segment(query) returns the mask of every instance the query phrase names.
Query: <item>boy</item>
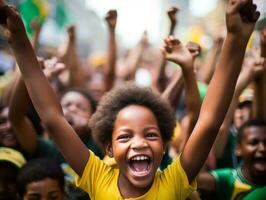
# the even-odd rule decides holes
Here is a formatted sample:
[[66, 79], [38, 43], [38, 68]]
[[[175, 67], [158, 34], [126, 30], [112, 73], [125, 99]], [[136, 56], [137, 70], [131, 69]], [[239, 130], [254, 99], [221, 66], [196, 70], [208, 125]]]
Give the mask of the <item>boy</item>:
[[21, 153], [13, 149], [5, 147], [0, 147], [0, 200], [15, 200], [17, 199], [16, 194], [17, 191], [16, 186], [16, 180], [19, 169], [20, 168], [27, 162]]
[[266, 122], [262, 120], [256, 119], [252, 119], [243, 124], [239, 130], [237, 138], [236, 154], [241, 157], [243, 161], [241, 165], [236, 169], [221, 169], [215, 170], [210, 173], [201, 174], [198, 179], [199, 190], [209, 193], [216, 193], [217, 198], [224, 200], [246, 198], [250, 195], [255, 199], [262, 198], [261, 194], [256, 191], [262, 191], [266, 192]]
[[17, 179], [17, 188], [20, 199], [44, 199], [63, 200], [64, 194], [64, 175], [62, 170], [58, 164], [54, 160], [44, 159], [38, 159], [34, 160], [31, 160], [20, 169]]
[[[109, 155], [113, 155], [117, 162], [118, 170], [106, 165], [87, 149], [64, 118], [61, 108], [49, 84], [38, 65], [37, 59], [25, 33], [22, 21], [15, 10], [5, 5], [2, 0], [0, 0], [0, 21], [9, 31], [9, 41], [15, 55], [27, 88], [33, 103], [44, 124], [47, 128], [68, 162], [81, 178], [78, 182], [80, 186], [87, 191], [92, 199], [123, 199], [127, 198], [150, 199], [185, 199], [195, 187], [193, 180], [203, 165], [207, 157], [225, 115], [233, 94], [236, 81], [240, 71], [247, 43], [259, 15], [251, 0], [231, 0], [228, 5], [226, 17], [227, 21], [227, 35], [217, 68], [208, 89], [197, 123], [180, 156], [166, 169], [162, 173], [157, 171], [158, 167], [163, 155], [165, 145], [169, 140], [173, 131], [175, 120], [169, 107], [162, 102], [160, 98], [145, 89], [135, 89], [136, 93], [135, 97], [138, 98], [138, 93], [142, 91], [142, 98], [137, 101], [132, 100], [121, 102], [116, 102], [117, 96], [112, 96], [115, 92], [111, 92], [106, 98], [116, 104], [123, 105], [108, 113], [103, 112], [104, 100], [94, 115], [96, 120], [98, 116], [113, 115], [113, 121], [103, 124], [97, 122], [95, 127], [103, 127], [109, 125], [108, 139], [104, 145]], [[176, 63], [176, 59], [188, 65], [192, 60], [186, 59], [182, 60], [184, 47], [174, 39], [169, 38], [165, 44], [164, 54], [167, 59]], [[152, 96], [146, 103], [144, 94]], [[119, 94], [128, 95], [126, 88]], [[154, 103], [160, 106], [148, 107], [148, 105]], [[46, 98], [43, 98], [43, 91], [46, 91]], [[242, 12], [243, 7], [249, 11]], [[172, 125], [164, 129], [166, 124]], [[94, 133], [99, 130], [92, 129]], [[165, 115], [160, 116], [154, 113]], [[161, 116], [162, 121], [158, 120]]]

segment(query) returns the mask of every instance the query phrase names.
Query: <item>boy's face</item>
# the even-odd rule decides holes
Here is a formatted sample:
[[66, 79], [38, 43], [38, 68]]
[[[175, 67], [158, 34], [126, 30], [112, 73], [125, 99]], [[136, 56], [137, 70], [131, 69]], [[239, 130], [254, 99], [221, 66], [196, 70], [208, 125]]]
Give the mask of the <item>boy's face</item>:
[[5, 200], [7, 199], [11, 200], [15, 200], [16, 198], [16, 180], [17, 170], [12, 166], [0, 164], [0, 200]]
[[237, 150], [242, 158], [244, 162], [243, 169], [247, 172], [247, 176], [255, 178], [260, 178], [264, 177], [265, 179], [266, 171], [266, 127], [251, 126], [243, 130], [243, 134], [241, 142], [237, 147]]
[[27, 184], [26, 189], [25, 195], [23, 196], [23, 200], [37, 200], [41, 199], [50, 200], [63, 200], [63, 193], [60, 188], [58, 181], [54, 179], [49, 178], [45, 178], [45, 179], [34, 182]]
[[115, 121], [112, 136], [112, 146], [106, 151], [113, 155], [120, 169], [119, 185], [120, 189], [127, 188], [136, 188], [147, 191], [153, 182], [154, 177], [162, 158], [164, 150], [164, 145], [162, 139], [161, 133], [154, 115], [148, 108], [138, 105], [131, 105], [120, 110]]
[[90, 104], [87, 99], [83, 95], [79, 93], [74, 91], [69, 91], [71, 92], [67, 92], [63, 97], [62, 96], [61, 103], [65, 117], [69, 123], [75, 130], [79, 135], [83, 133], [87, 130], [88, 124], [88, 120], [92, 113], [92, 109]]
[[16, 136], [13, 130], [10, 122], [8, 118], [8, 108], [4, 108], [0, 114], [0, 146], [9, 147], [16, 147], [14, 146], [18, 145], [18, 141]]
[[241, 107], [236, 108], [234, 115], [234, 124], [237, 129], [239, 128], [246, 122], [251, 118], [251, 109], [252, 111], [251, 102], [249, 105], [247, 102], [247, 104]]

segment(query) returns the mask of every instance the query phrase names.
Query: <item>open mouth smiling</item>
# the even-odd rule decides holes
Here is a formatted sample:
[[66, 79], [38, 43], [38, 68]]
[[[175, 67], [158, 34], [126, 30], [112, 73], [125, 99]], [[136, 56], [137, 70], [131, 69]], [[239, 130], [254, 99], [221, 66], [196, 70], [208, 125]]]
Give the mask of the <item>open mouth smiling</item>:
[[258, 171], [263, 172], [265, 173], [266, 171], [266, 157], [261, 157], [259, 158], [255, 158], [253, 161], [254, 168]]
[[149, 156], [145, 155], [136, 155], [138, 156], [134, 156], [129, 159], [129, 167], [134, 176], [139, 177], [143, 177], [149, 175], [150, 172], [152, 168], [151, 165], [152, 164], [151, 159]]

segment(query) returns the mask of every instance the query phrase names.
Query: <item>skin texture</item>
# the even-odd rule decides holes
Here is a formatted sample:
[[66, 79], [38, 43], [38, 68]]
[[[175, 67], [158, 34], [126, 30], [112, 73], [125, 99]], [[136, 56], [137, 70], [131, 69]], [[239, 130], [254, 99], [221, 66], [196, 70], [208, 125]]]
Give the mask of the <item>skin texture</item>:
[[61, 190], [57, 181], [53, 179], [49, 178], [45, 178], [45, 179], [34, 182], [27, 184], [26, 188], [26, 192], [24, 196], [23, 195], [23, 200], [40, 200], [38, 199], [45, 200], [63, 200], [63, 193]]
[[[163, 154], [163, 144], [161, 134], [155, 117], [152, 112], [148, 108], [138, 105], [130, 105], [121, 110], [118, 114], [116, 119], [112, 136], [112, 142], [111, 146], [109, 150], [110, 154], [114, 156], [121, 171], [119, 178], [119, 186], [121, 194], [125, 197], [130, 197], [143, 195], [150, 187], [153, 181], [154, 176], [157, 170], [162, 158]], [[144, 175], [136, 174], [130, 165], [129, 162], [130, 159], [138, 155], [146, 155], [150, 158], [149, 171]]]
[[237, 145], [237, 147], [236, 151], [238, 155], [242, 157], [245, 163], [243, 166], [242, 171], [243, 174], [247, 179], [256, 184], [265, 185], [266, 183], [266, 127], [251, 126], [245, 129], [244, 130], [242, 138], [241, 143]]

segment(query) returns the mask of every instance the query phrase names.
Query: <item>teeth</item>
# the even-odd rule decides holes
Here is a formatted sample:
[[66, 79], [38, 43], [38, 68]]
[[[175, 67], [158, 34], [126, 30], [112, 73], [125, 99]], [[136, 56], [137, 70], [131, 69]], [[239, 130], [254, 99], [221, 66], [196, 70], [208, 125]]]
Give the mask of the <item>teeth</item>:
[[136, 161], [142, 160], [146, 160], [150, 159], [146, 156], [137, 156], [131, 159], [134, 160], [138, 160]]

